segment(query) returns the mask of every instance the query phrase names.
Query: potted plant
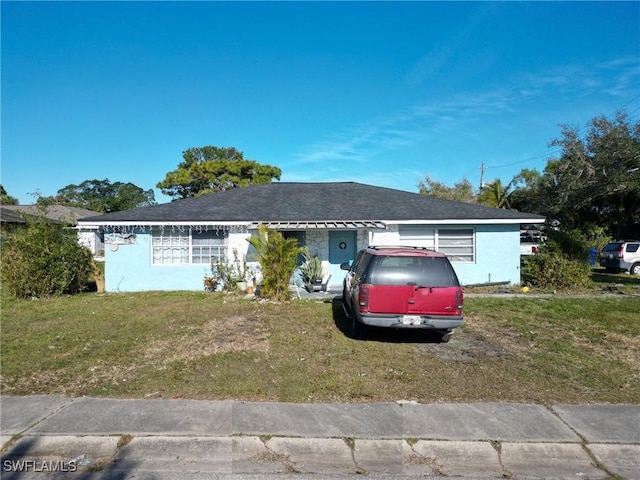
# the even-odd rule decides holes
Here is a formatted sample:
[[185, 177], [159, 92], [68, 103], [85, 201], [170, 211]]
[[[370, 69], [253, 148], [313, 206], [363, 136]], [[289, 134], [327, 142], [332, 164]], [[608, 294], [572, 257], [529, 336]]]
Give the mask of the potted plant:
[[324, 268], [323, 268], [321, 259], [316, 254], [312, 257], [306, 256], [306, 260], [301, 269], [302, 279], [306, 289], [310, 292], [319, 291], [323, 289]]
[[237, 249], [233, 249], [233, 260], [228, 264], [223, 264], [217, 265], [217, 269], [221, 274], [222, 279], [225, 289], [231, 290], [236, 289], [245, 292], [247, 288], [247, 283], [251, 278], [251, 271], [248, 267], [245, 257], [238, 253]]
[[217, 277], [205, 275], [203, 279], [204, 288], [205, 292], [212, 292], [216, 291], [218, 284], [219, 279]]

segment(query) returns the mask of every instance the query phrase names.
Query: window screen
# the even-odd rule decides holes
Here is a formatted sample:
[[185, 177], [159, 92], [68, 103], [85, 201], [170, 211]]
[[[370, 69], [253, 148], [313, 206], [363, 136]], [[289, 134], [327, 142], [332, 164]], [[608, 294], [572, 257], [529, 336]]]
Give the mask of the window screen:
[[437, 250], [446, 254], [451, 262], [474, 262], [474, 234], [473, 229], [438, 229], [438, 243]]

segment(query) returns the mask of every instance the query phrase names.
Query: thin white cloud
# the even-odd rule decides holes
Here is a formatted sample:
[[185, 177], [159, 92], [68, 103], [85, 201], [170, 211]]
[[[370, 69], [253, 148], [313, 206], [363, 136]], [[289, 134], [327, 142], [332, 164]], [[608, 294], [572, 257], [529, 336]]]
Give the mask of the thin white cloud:
[[603, 63], [596, 63], [592, 65], [566, 65], [551, 67], [547, 72], [537, 75], [526, 75], [515, 81], [521, 85], [521, 93], [528, 95], [541, 95], [551, 90], [556, 93], [581, 97], [603, 92], [614, 97], [623, 97], [637, 94], [640, 81], [640, 58], [626, 57]]
[[462, 136], [474, 135], [462, 127], [475, 121], [513, 114], [542, 99], [548, 104], [559, 93], [566, 97], [581, 98], [597, 93], [623, 98], [637, 95], [640, 76], [640, 59], [626, 58], [590, 67], [574, 65], [551, 68], [538, 75], [526, 74], [504, 84], [509, 86], [485, 92], [468, 92], [443, 101], [424, 102], [373, 120], [368, 123], [346, 128], [332, 136], [304, 147], [293, 158], [296, 163], [325, 165], [337, 160], [363, 164], [372, 157], [393, 151], [445, 133], [457, 131]]
[[413, 144], [415, 133], [410, 126], [411, 121], [416, 117], [414, 115], [401, 114], [397, 117], [388, 117], [350, 128], [338, 133], [333, 137], [305, 147], [295, 158], [295, 162], [307, 164], [314, 163], [323, 163], [335, 160], [347, 160], [351, 162], [366, 162], [372, 152], [382, 152]]
[[346, 160], [352, 162], [365, 162], [373, 155], [391, 151], [414, 144], [427, 135], [435, 135], [458, 128], [461, 121], [467, 121], [486, 115], [509, 111], [511, 107], [510, 94], [503, 92], [492, 92], [479, 95], [464, 95], [455, 100], [415, 105], [405, 110], [371, 121], [370, 123], [346, 129], [332, 137], [305, 147], [294, 159], [296, 163], [309, 164], [325, 163], [336, 160]]

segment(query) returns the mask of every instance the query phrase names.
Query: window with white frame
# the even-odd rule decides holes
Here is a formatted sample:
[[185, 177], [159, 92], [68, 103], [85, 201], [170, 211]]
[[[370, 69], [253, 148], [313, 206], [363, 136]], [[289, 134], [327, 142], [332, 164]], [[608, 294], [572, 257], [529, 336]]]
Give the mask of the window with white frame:
[[152, 265], [185, 265], [189, 264], [206, 265], [211, 265], [219, 263], [224, 259], [227, 243], [227, 232], [223, 230], [210, 230], [166, 228], [162, 229], [154, 229], [152, 233]]
[[470, 263], [475, 261], [475, 254], [474, 229], [439, 229], [437, 233], [437, 251], [445, 253], [451, 262], [461, 262]]
[[473, 228], [459, 228], [441, 229], [429, 228], [422, 225], [401, 225], [399, 228], [400, 244], [429, 248], [446, 254], [451, 262], [460, 263], [471, 263], [475, 261], [475, 236]]
[[407, 245], [427, 248], [435, 250], [435, 234], [436, 230], [432, 228], [428, 228], [422, 225], [400, 225], [399, 230], [400, 240], [403, 245]]

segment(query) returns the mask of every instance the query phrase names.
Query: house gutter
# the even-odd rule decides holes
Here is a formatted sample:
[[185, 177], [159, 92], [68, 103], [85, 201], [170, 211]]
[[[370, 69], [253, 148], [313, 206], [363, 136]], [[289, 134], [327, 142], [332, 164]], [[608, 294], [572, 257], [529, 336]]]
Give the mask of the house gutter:
[[424, 219], [404, 220], [383, 220], [384, 223], [389, 223], [401, 225], [418, 223], [426, 225], [456, 224], [463, 225], [494, 225], [499, 224], [503, 225], [518, 224], [543, 223], [545, 221], [545, 217], [537, 217], [539, 219], [531, 218], [492, 219], [452, 219], [448, 218], [431, 220]]

